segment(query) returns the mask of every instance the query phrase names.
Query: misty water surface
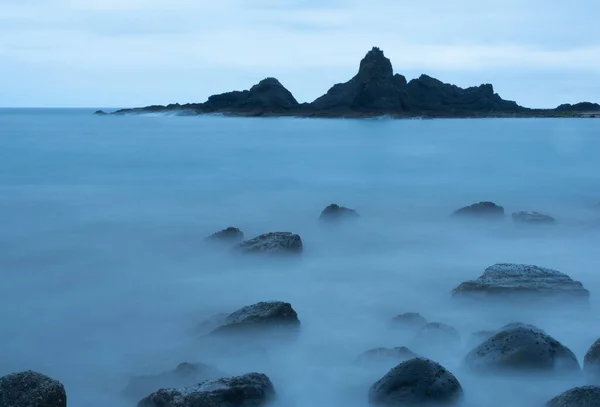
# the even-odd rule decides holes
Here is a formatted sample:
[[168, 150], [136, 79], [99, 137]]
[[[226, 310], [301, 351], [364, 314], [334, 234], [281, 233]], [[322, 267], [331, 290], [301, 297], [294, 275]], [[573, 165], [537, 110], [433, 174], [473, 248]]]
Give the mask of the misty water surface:
[[[38, 370], [64, 382], [71, 406], [129, 406], [119, 393], [131, 375], [169, 370], [182, 361], [212, 363], [231, 375], [255, 370], [269, 374], [280, 396], [277, 405], [298, 407], [331, 406], [367, 406], [367, 388], [388, 370], [357, 367], [353, 361], [362, 351], [381, 346], [406, 346], [445, 365], [461, 380], [469, 406], [516, 406], [540, 403], [581, 381], [576, 377], [554, 380], [483, 379], [470, 376], [461, 366], [471, 332], [518, 321], [536, 324], [571, 348], [580, 360], [600, 332], [600, 259], [598, 248], [600, 233], [600, 138], [600, 122], [592, 120], [344, 120], [141, 117], [95, 117], [88, 111], [40, 111], [4, 110], [0, 112], [0, 366], [0, 375], [28, 369]], [[449, 292], [462, 281], [478, 277], [487, 266], [499, 262], [529, 263], [555, 268], [582, 282], [591, 292], [591, 311], [456, 307]], [[215, 354], [201, 345], [193, 330], [199, 323], [214, 314], [263, 300], [291, 301], [303, 324], [297, 342], [270, 346], [255, 357]], [[238, 261], [202, 247], [204, 236], [230, 225], [241, 228], [248, 238], [268, 231], [292, 231], [302, 235], [305, 251], [299, 261]], [[447, 216], [456, 208], [482, 200], [493, 200], [508, 211], [535, 210], [553, 215], [560, 221], [555, 227], [519, 228], [509, 220], [492, 225], [451, 223]], [[452, 324], [462, 333], [462, 349], [415, 343], [412, 337], [387, 329], [393, 315], [411, 311], [420, 312], [429, 320]], [[321, 209], [334, 202], [354, 208], [362, 215], [359, 221], [326, 228], [317, 221]]]

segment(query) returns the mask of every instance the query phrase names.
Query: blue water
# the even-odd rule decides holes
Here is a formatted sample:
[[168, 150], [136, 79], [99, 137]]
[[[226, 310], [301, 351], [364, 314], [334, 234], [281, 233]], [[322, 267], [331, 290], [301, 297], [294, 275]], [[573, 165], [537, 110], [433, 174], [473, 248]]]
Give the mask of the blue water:
[[[264, 366], [237, 365], [233, 360], [216, 361], [233, 373], [246, 370], [268, 371], [280, 393], [298, 405], [363, 405], [363, 387], [373, 383], [347, 365], [364, 350], [378, 346], [402, 346], [398, 339], [381, 330], [386, 320], [402, 311], [419, 311], [430, 319], [454, 324], [466, 338], [471, 331], [496, 327], [511, 320], [529, 318], [569, 345], [580, 359], [600, 332], [588, 327], [599, 322], [596, 312], [581, 318], [550, 319], [511, 310], [492, 315], [459, 313], [448, 306], [450, 290], [463, 280], [477, 277], [486, 266], [502, 261], [533, 263], [559, 269], [582, 281], [592, 293], [592, 310], [599, 310], [594, 296], [600, 289], [598, 246], [600, 235], [600, 160], [600, 121], [579, 119], [427, 120], [322, 120], [285, 118], [261, 119], [211, 117], [93, 116], [93, 110], [0, 109], [0, 321], [0, 374], [27, 369], [40, 370], [65, 382], [71, 406], [131, 405], [117, 395], [130, 375], [168, 370], [183, 360], [202, 361], [212, 358], [194, 347], [187, 331], [208, 316], [260, 300], [280, 299], [292, 302], [304, 324], [302, 341]], [[201, 251], [202, 237], [230, 225], [239, 227], [250, 237], [267, 231], [288, 230], [301, 234], [306, 248], [301, 264], [240, 266]], [[493, 228], [443, 226], [452, 210], [483, 199], [503, 204], [507, 211], [536, 210], [554, 215], [560, 222], [553, 230], [521, 231], [509, 222]], [[316, 223], [320, 211], [332, 202], [350, 206], [362, 214], [360, 226], [348, 226], [332, 236]], [[497, 406], [524, 400], [542, 400], [570, 382], [551, 389], [536, 387], [498, 398]], [[461, 375], [466, 392], [474, 402], [486, 400], [480, 385]], [[459, 369], [460, 355], [435, 355], [451, 369]]]

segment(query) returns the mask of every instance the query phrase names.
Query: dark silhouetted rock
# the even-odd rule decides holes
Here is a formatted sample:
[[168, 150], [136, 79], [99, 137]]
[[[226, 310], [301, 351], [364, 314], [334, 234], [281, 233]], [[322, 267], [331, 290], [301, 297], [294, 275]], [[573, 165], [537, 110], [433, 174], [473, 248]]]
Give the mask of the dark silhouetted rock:
[[155, 392], [162, 388], [179, 388], [192, 386], [205, 381], [224, 377], [223, 373], [213, 366], [200, 363], [187, 363], [185, 362], [178, 365], [174, 370], [153, 375], [143, 375], [132, 377], [123, 391], [124, 395], [137, 401], [151, 393]]
[[586, 353], [584, 359], [584, 371], [587, 377], [596, 383], [600, 383], [600, 338], [594, 342], [590, 348]]
[[271, 232], [245, 241], [239, 244], [236, 248], [239, 252], [246, 253], [279, 254], [298, 254], [302, 252], [303, 248], [303, 244], [299, 235], [288, 232]]
[[553, 217], [536, 212], [526, 211], [519, 211], [521, 212], [516, 212], [512, 214], [513, 221], [521, 223], [534, 224], [553, 224], [557, 221]]
[[502, 330], [478, 346], [468, 354], [465, 360], [468, 367], [473, 370], [480, 373], [491, 373], [512, 372], [516, 371], [529, 372], [567, 373], [581, 370], [576, 357], [571, 350], [538, 328], [533, 329], [523, 326], [510, 329]]
[[453, 296], [484, 299], [494, 297], [505, 299], [523, 298], [530, 299], [540, 299], [544, 298], [578, 300], [587, 302], [590, 292], [584, 288], [580, 282], [573, 280], [567, 275], [555, 270], [532, 265], [514, 264], [497, 264], [487, 268], [483, 274], [476, 280], [464, 282], [453, 290]]
[[600, 111], [600, 104], [588, 102], [581, 102], [574, 104], [562, 104], [557, 107], [556, 110], [562, 112], [583, 112]]
[[412, 312], [396, 315], [392, 320], [392, 325], [393, 327], [409, 329], [417, 329], [421, 328], [427, 324], [428, 322], [421, 314]]
[[486, 201], [485, 202], [481, 202], [470, 205], [457, 210], [452, 214], [455, 216], [460, 216], [478, 218], [503, 218], [505, 213], [503, 207], [499, 206], [492, 202]]
[[369, 402], [373, 405], [378, 406], [401, 407], [432, 406], [449, 406], [459, 404], [463, 397], [463, 391], [461, 385], [454, 375], [438, 363], [422, 358], [416, 358], [404, 362], [393, 368], [382, 378], [371, 386], [369, 393]]
[[455, 347], [460, 345], [461, 339], [460, 333], [453, 327], [439, 322], [433, 322], [425, 325], [420, 329], [416, 336], [415, 341], [421, 345], [432, 345], [434, 346], [441, 345], [449, 347]]
[[139, 402], [138, 407], [260, 407], [269, 403], [275, 396], [275, 390], [273, 384], [266, 375], [258, 373], [250, 373], [240, 376], [206, 381], [195, 386], [178, 389], [161, 389], [151, 394]]
[[40, 373], [28, 371], [8, 375], [0, 378], [0, 406], [7, 407], [66, 407], [67, 403], [67, 398], [64, 386], [60, 382]]
[[419, 357], [419, 356], [406, 347], [385, 348], [381, 347], [366, 351], [357, 358], [357, 363], [362, 365], [373, 364], [391, 364], [395, 365], [407, 360]]
[[93, 113], [96, 115], [107, 115], [107, 113], [102, 110], [98, 110]]
[[320, 220], [325, 221], [332, 221], [339, 220], [345, 218], [355, 218], [359, 217], [358, 213], [354, 210], [349, 208], [343, 207], [336, 204], [331, 204], [322, 211], [320, 215]]
[[600, 407], [600, 387], [594, 386], [585, 386], [571, 389], [550, 400], [546, 405], [546, 407]]
[[300, 324], [297, 313], [288, 302], [270, 301], [268, 302], [261, 302], [241, 308], [228, 316], [220, 327], [214, 330], [212, 334], [251, 333], [256, 332], [260, 333], [273, 329], [295, 329], [299, 328]]
[[244, 233], [240, 229], [233, 227], [229, 227], [225, 229], [214, 233], [206, 238], [210, 241], [217, 242], [221, 242], [234, 243], [241, 242], [244, 238]]

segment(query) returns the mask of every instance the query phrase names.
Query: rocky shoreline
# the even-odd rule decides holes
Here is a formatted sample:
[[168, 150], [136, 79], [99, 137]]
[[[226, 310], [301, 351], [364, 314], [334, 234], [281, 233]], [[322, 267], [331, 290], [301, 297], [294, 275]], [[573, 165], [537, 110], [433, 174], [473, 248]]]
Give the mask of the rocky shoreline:
[[[347, 82], [335, 84], [326, 93], [310, 103], [299, 103], [290, 91], [275, 78], [267, 77], [247, 90], [228, 92], [211, 96], [203, 103], [156, 105], [114, 111], [109, 114], [118, 115], [163, 113], [181, 116], [190, 116], [214, 114], [244, 117], [291, 117], [314, 118], [370, 118], [385, 117], [398, 119], [464, 118], [600, 118], [600, 104], [587, 102], [573, 104], [563, 104], [553, 109], [532, 109], [521, 106], [513, 101], [502, 99], [490, 84], [464, 88], [443, 82], [427, 75], [408, 81], [404, 76], [393, 72], [392, 64], [380, 48], [374, 47], [361, 61], [357, 74]], [[99, 110], [94, 114], [105, 115], [109, 113]]]

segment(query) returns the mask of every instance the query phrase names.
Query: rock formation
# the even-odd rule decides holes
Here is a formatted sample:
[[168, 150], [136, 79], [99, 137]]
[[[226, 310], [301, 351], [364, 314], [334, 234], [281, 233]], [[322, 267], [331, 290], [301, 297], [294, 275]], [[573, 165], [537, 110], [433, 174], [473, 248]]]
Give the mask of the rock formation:
[[241, 308], [226, 317], [221, 326], [215, 329], [212, 334], [255, 333], [260, 333], [273, 328], [296, 329], [301, 325], [296, 312], [289, 303], [277, 301], [270, 301], [268, 302], [261, 302]]
[[564, 392], [551, 400], [546, 405], [546, 407], [600, 407], [600, 387], [594, 386], [585, 386], [583, 387], [577, 387]]
[[298, 254], [302, 252], [303, 248], [303, 244], [299, 235], [288, 232], [271, 232], [242, 242], [237, 246], [235, 247], [236, 251], [244, 253], [276, 254], [274, 255], [285, 254]]
[[453, 216], [465, 217], [490, 219], [499, 218], [503, 218], [505, 213], [503, 207], [496, 204], [488, 201], [484, 201], [467, 206], [459, 209], [454, 212]]
[[331, 204], [322, 211], [320, 215], [320, 220], [325, 221], [335, 221], [347, 218], [355, 218], [359, 217], [358, 213], [355, 210], [334, 204]]
[[8, 375], [0, 378], [0, 406], [13, 407], [67, 407], [67, 398], [64, 386], [60, 382], [40, 373], [28, 371]]

